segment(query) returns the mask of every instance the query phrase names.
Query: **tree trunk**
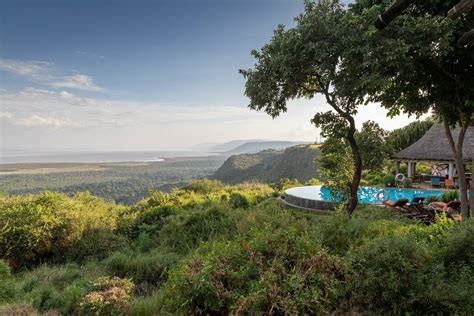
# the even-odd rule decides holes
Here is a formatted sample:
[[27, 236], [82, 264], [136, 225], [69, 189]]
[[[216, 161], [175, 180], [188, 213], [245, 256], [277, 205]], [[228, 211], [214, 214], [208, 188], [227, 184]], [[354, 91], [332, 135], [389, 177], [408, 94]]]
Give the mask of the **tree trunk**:
[[350, 195], [349, 200], [346, 206], [346, 211], [349, 218], [353, 212], [358, 204], [358, 197], [357, 195], [361, 178], [362, 170], [362, 161], [358, 145], [354, 136], [356, 131], [354, 119], [351, 117], [347, 119], [349, 121], [350, 127], [347, 135], [347, 139], [350, 145], [353, 158], [354, 166], [354, 172], [352, 180], [349, 186]]
[[463, 149], [464, 137], [469, 125], [461, 124], [460, 131], [458, 136], [457, 143], [455, 143], [453, 138], [449, 124], [445, 119], [443, 122], [447, 138], [452, 150], [454, 158], [456, 163], [456, 167], [458, 174], [460, 194], [461, 208], [461, 212], [463, 219], [467, 219], [469, 216], [469, 210], [467, 188], [467, 183], [463, 159]]
[[474, 156], [473, 154], [472, 161], [471, 174], [470, 193], [470, 214], [473, 218], [474, 216]]

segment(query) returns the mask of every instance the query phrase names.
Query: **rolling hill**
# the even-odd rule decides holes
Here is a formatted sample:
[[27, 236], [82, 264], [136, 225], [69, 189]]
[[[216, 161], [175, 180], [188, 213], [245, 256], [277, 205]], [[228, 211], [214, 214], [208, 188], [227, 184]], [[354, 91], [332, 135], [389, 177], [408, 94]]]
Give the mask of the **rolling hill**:
[[257, 180], [264, 182], [276, 182], [283, 178], [295, 178], [303, 182], [313, 178], [318, 177], [318, 169], [319, 165], [313, 161], [320, 155], [319, 145], [298, 145], [289, 147], [284, 150], [266, 150], [253, 154], [240, 154], [229, 157], [220, 168], [216, 171], [212, 177], [214, 179], [220, 180], [226, 183], [237, 183], [245, 181]]
[[301, 142], [279, 141], [254, 141], [250, 142], [246, 142], [224, 153], [227, 154], [245, 154], [258, 153], [265, 150], [282, 150], [287, 148], [293, 146], [301, 144]]

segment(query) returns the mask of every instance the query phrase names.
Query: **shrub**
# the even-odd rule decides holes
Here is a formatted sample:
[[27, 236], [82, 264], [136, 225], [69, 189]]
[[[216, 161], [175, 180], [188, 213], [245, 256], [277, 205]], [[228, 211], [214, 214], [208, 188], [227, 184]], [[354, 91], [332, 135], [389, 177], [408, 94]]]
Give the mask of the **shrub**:
[[451, 190], [453, 191], [447, 191], [443, 193], [440, 197], [440, 200], [443, 202], [447, 203], [451, 201], [458, 200], [459, 200], [459, 191], [455, 190]]
[[446, 232], [446, 236], [441, 246], [443, 260], [445, 266], [451, 270], [451, 272], [455, 273], [456, 267], [465, 265], [474, 270], [474, 245], [472, 242], [472, 236], [474, 236], [474, 220], [471, 219], [464, 221], [460, 224], [452, 227]]
[[395, 176], [392, 174], [385, 174], [382, 179], [383, 181], [383, 185], [388, 187], [392, 187], [395, 186]]
[[406, 188], [413, 188], [413, 182], [411, 178], [405, 178], [403, 181], [403, 187]]
[[97, 280], [92, 291], [86, 294], [81, 301], [79, 305], [79, 313], [82, 315], [111, 315], [122, 314], [126, 308], [130, 299], [130, 295], [134, 286], [131, 280], [118, 278], [119, 277], [102, 277]]
[[238, 192], [235, 192], [230, 195], [230, 199], [229, 201], [232, 208], [246, 208], [250, 206], [250, 203], [248, 198], [243, 194]]
[[64, 255], [67, 259], [82, 262], [95, 259], [103, 259], [110, 255], [113, 252], [123, 247], [126, 243], [126, 237], [118, 235], [109, 229], [99, 228], [85, 232], [82, 238], [77, 241], [66, 251]]
[[162, 228], [167, 217], [177, 214], [178, 212], [177, 208], [170, 205], [158, 207], [145, 207], [141, 206], [132, 211], [137, 213], [134, 219], [123, 224], [119, 227], [119, 231], [125, 233], [128, 237], [133, 238], [137, 238], [141, 234], [145, 233], [151, 235], [157, 234]]
[[224, 187], [225, 187], [223, 183], [217, 180], [201, 179], [203, 180], [198, 180], [190, 181], [187, 186], [184, 187], [185, 191], [186, 190], [192, 191], [196, 193], [207, 194], [214, 192], [216, 192], [224, 189]]
[[104, 273], [99, 265], [90, 263], [80, 266], [76, 264], [57, 265], [53, 266], [43, 265], [31, 271], [25, 272], [17, 276], [18, 297], [23, 301], [32, 302], [33, 307], [42, 312], [53, 310], [69, 315], [74, 313], [80, 300], [87, 292], [91, 290], [91, 284], [95, 279]]
[[11, 275], [10, 268], [4, 261], [0, 260], [0, 304], [4, 304], [9, 303], [12, 301], [16, 294], [16, 286], [13, 281], [13, 279]]
[[428, 290], [427, 282], [430, 278], [429, 272], [433, 275], [430, 269], [430, 254], [426, 245], [416, 241], [411, 237], [381, 237], [363, 245], [352, 252], [349, 258], [350, 265], [355, 275], [352, 283], [351, 296], [357, 306], [374, 311], [398, 314], [408, 311], [413, 311], [417, 303], [417, 294]]
[[181, 213], [175, 216], [168, 218], [157, 238], [161, 246], [173, 252], [184, 254], [197, 247], [200, 243], [216, 237], [227, 237], [232, 236], [235, 230], [235, 223], [221, 210], [216, 208], [212, 208], [207, 210], [190, 211], [185, 213]]
[[344, 294], [344, 284], [348, 278], [346, 269], [341, 260], [328, 254], [310, 239], [291, 229], [274, 230], [267, 228], [260, 230], [253, 230], [251, 239], [242, 239], [203, 245], [190, 259], [172, 272], [163, 294], [163, 303], [167, 312], [190, 314], [265, 314], [269, 313], [280, 314], [318, 314], [325, 313], [336, 307], [336, 303]]
[[277, 191], [281, 192], [289, 188], [301, 186], [301, 184], [298, 179], [296, 179], [282, 178], [279, 182], [273, 185], [274, 189]]
[[168, 269], [176, 264], [180, 258], [180, 256], [176, 254], [163, 252], [158, 250], [153, 251], [148, 253], [142, 253], [132, 254], [121, 252], [116, 253], [107, 259], [105, 262], [106, 269], [109, 274], [115, 276], [132, 279], [136, 285], [136, 291], [140, 293], [149, 293], [155, 287], [167, 279], [167, 273]]
[[118, 209], [114, 204], [108, 203], [98, 198], [93, 197], [87, 193], [78, 193], [72, 198], [60, 193], [45, 192], [37, 195], [10, 197], [0, 197], [0, 227], [4, 227], [0, 232], [0, 257], [9, 259], [13, 266], [30, 266], [42, 261], [63, 259], [63, 254], [69, 249], [89, 231], [100, 228], [112, 230], [115, 228]]

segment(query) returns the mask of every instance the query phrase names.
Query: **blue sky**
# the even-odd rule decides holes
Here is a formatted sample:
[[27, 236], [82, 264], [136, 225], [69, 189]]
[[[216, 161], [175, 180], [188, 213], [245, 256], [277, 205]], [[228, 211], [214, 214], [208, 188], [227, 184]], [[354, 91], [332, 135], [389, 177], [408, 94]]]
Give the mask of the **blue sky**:
[[[166, 149], [181, 148], [204, 142], [221, 142], [233, 139], [266, 138], [310, 141], [316, 139], [318, 132], [309, 122], [316, 111], [328, 108], [320, 97], [310, 101], [293, 101], [286, 116], [273, 120], [264, 114], [251, 111], [246, 108], [248, 101], [243, 94], [244, 81], [237, 69], [250, 67], [253, 63], [250, 51], [261, 47], [267, 42], [278, 24], [293, 26], [293, 18], [303, 10], [303, 0], [170, 0], [166, 1], [124, 0], [32, 0], [0, 1], [0, 102], [1, 148], [34, 149], [40, 148], [105, 150], [118, 149]], [[365, 113], [368, 119], [376, 114], [386, 128], [393, 128], [381, 109], [371, 107], [376, 113]]]

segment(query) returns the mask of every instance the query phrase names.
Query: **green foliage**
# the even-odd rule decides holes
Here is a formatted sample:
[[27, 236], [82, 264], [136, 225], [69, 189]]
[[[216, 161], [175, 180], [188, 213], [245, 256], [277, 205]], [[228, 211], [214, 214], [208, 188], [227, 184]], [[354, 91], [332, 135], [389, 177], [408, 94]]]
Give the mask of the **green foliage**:
[[87, 293], [82, 299], [79, 305], [79, 315], [114, 315], [122, 313], [125, 310], [130, 299], [130, 295], [134, 285], [131, 280], [118, 278], [119, 277], [101, 277], [95, 283], [92, 292]]
[[199, 210], [185, 213], [181, 213], [169, 219], [160, 231], [157, 240], [164, 247], [178, 253], [185, 254], [196, 247], [201, 243], [218, 236], [232, 236], [235, 229], [235, 222], [227, 216], [221, 209], [213, 208], [205, 210]]
[[[211, 156], [213, 157], [180, 160], [171, 159], [156, 163], [135, 162], [119, 163], [80, 164], [72, 163], [26, 164], [0, 165], [0, 171], [9, 171], [14, 173], [1, 175], [1, 191], [10, 194], [18, 194], [37, 193], [47, 190], [63, 192], [72, 195], [78, 192], [89, 192], [94, 195], [123, 204], [131, 205], [147, 197], [150, 189], [155, 190], [168, 191], [175, 187], [185, 186], [188, 180], [211, 176], [220, 166], [224, 160], [224, 156]], [[41, 171], [45, 168], [57, 169], [62, 172], [45, 173]], [[29, 174], [21, 174], [26, 170]]]
[[[279, 192], [282, 192], [289, 188], [301, 186], [301, 183], [296, 179], [282, 178], [279, 182], [274, 185], [275, 190]], [[310, 185], [309, 182], [308, 184], [304, 184], [306, 185]], [[315, 180], [317, 181], [318, 180], [314, 179]]]
[[350, 151], [343, 139], [331, 137], [325, 141], [321, 147], [321, 157], [319, 160], [321, 164], [320, 171], [322, 177], [325, 181], [327, 186], [336, 192], [342, 193], [341, 200], [346, 200], [349, 195], [349, 188], [348, 184], [351, 182], [354, 172], [353, 162], [350, 153]]
[[172, 313], [199, 313], [206, 314], [251, 313], [324, 313], [334, 308], [338, 298], [344, 297], [344, 286], [347, 276], [344, 264], [336, 257], [329, 255], [308, 238], [292, 230], [275, 230], [267, 229], [252, 231], [250, 239], [241, 239], [231, 242], [225, 242], [203, 245], [192, 258], [179, 267], [171, 276], [169, 283], [165, 289], [164, 299], [166, 309]]
[[188, 185], [184, 187], [185, 190], [189, 190], [195, 192], [195, 193], [208, 194], [214, 192], [220, 191], [224, 188], [224, 184], [221, 182], [217, 180], [202, 179], [200, 180], [195, 180], [191, 181]]
[[389, 151], [386, 142], [387, 132], [376, 123], [372, 121], [368, 121], [363, 123], [361, 130], [355, 134], [355, 136], [360, 152], [362, 159], [362, 166], [363, 170], [378, 171], [382, 169], [384, 161], [388, 156]]
[[409, 124], [401, 128], [393, 130], [388, 134], [387, 139], [387, 143], [390, 148], [392, 152], [398, 152], [408, 147], [414, 143], [418, 140], [430, 129], [433, 124], [433, 120], [425, 120], [423, 121], [416, 121]]
[[446, 203], [450, 202], [451, 201], [459, 201], [459, 191], [455, 190], [450, 190], [452, 191], [447, 191], [442, 194], [439, 199], [443, 202]]
[[13, 300], [16, 294], [16, 286], [13, 281], [13, 279], [11, 275], [10, 268], [7, 263], [1, 260], [0, 261], [0, 304], [6, 304]]
[[[11, 311], [26, 310], [30, 313], [87, 314], [122, 314], [135, 315], [180, 314], [227, 314], [232, 313], [255, 314], [267, 313], [290, 314], [349, 314], [354, 311], [371, 314], [468, 314], [474, 307], [474, 260], [471, 239], [474, 232], [474, 221], [468, 220], [459, 224], [440, 216], [435, 224], [428, 226], [407, 219], [388, 209], [366, 206], [362, 207], [349, 219], [340, 213], [328, 216], [281, 208], [272, 196], [273, 190], [268, 186], [255, 183], [246, 183], [235, 186], [227, 186], [210, 193], [198, 193], [185, 189], [163, 194], [153, 193], [150, 197], [126, 209], [90, 197], [82, 201], [91, 207], [108, 205], [114, 212], [116, 229], [103, 228], [88, 230], [76, 241], [59, 257], [79, 263], [38, 265], [27, 270], [16, 269], [11, 275], [6, 264], [0, 261], [0, 297]], [[248, 204], [234, 208], [231, 196], [244, 196]], [[36, 201], [40, 196], [16, 197], [25, 201]], [[67, 201], [78, 203], [75, 199], [59, 195]], [[59, 209], [55, 201], [51, 209]], [[130, 280], [134, 283], [132, 292]]]
[[240, 193], [233, 193], [230, 195], [230, 199], [229, 201], [230, 205], [234, 208], [247, 208], [249, 207], [250, 203], [248, 199], [244, 194]]
[[411, 178], [406, 178], [404, 179], [402, 184], [404, 188], [413, 188], [413, 182]]
[[71, 264], [51, 266], [44, 265], [30, 271], [20, 274], [17, 282], [19, 293], [17, 297], [22, 301], [32, 302], [33, 307], [42, 312], [50, 310], [55, 310], [63, 314], [69, 315], [74, 313], [77, 309], [80, 299], [89, 291], [94, 280], [104, 274], [101, 266], [94, 263], [88, 263], [84, 265]]
[[369, 310], [384, 310], [396, 314], [407, 310], [416, 298], [415, 296], [426, 288], [428, 267], [431, 267], [429, 263], [431, 259], [427, 246], [408, 237], [403, 238], [397, 237], [385, 237], [370, 242], [351, 253], [350, 265], [355, 272], [357, 281], [353, 283], [353, 298], [358, 306], [367, 306]]
[[48, 259], [57, 260], [62, 260], [66, 253], [75, 246], [80, 239], [98, 229], [113, 230], [116, 225], [117, 214], [121, 208], [85, 193], [79, 193], [72, 198], [60, 193], [45, 192], [41, 194], [22, 197], [0, 197], [0, 227], [4, 227], [0, 233], [0, 257], [7, 258], [17, 267], [25, 265], [29, 266]]
[[385, 186], [390, 187], [394, 187], [396, 182], [395, 179], [395, 175], [390, 173], [389, 174], [385, 174], [382, 180], [383, 180], [384, 187]]
[[107, 271], [110, 275], [132, 279], [136, 285], [136, 291], [140, 291], [140, 293], [148, 293], [157, 286], [161, 284], [166, 279], [168, 269], [173, 266], [179, 261], [180, 257], [179, 255], [172, 253], [168, 253], [156, 249], [146, 253], [118, 252], [107, 258], [104, 263]]

